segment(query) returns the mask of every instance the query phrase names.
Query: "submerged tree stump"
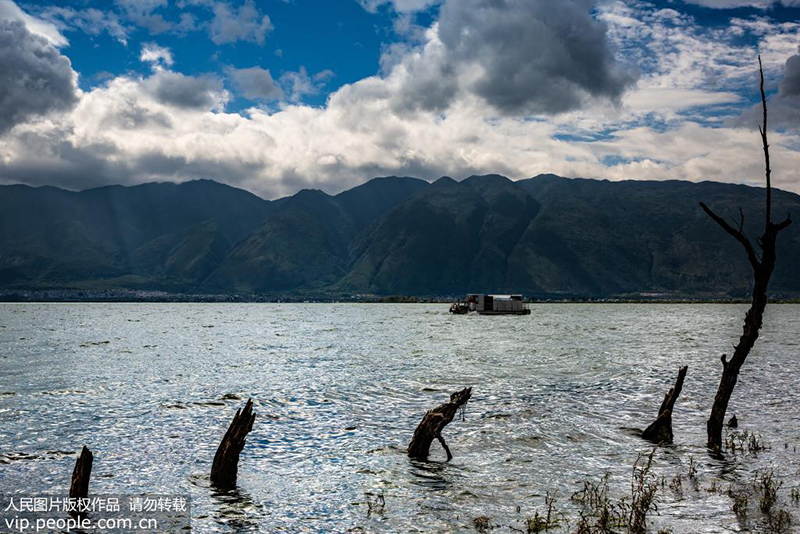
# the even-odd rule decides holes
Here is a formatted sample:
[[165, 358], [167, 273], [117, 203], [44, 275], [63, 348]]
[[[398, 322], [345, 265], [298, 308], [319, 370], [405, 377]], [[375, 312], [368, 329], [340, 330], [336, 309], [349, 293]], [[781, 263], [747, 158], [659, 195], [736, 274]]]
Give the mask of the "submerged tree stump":
[[252, 410], [252, 398], [248, 400], [243, 410], [239, 409], [236, 413], [215, 454], [210, 476], [211, 482], [214, 486], [220, 489], [234, 489], [236, 485], [239, 457], [245, 443], [247, 434], [251, 431], [255, 416]]
[[69, 497], [75, 499], [88, 497], [88, 490], [93, 461], [93, 453], [84, 445], [76, 463], [72, 475]]
[[650, 425], [646, 428], [642, 434], [642, 438], [655, 443], [672, 443], [674, 438], [672, 428], [672, 413], [676, 401], [681, 392], [688, 367], [688, 365], [680, 368], [674, 387], [670, 389], [665, 396], [659, 411], [657, 419]]
[[451, 394], [449, 402], [441, 405], [427, 412], [418, 426], [408, 447], [408, 453], [409, 457], [421, 460], [427, 460], [430, 447], [434, 439], [439, 440], [447, 455], [447, 462], [453, 458], [450, 450], [441, 434], [444, 427], [452, 421], [458, 409], [466, 404], [471, 396], [472, 387]]

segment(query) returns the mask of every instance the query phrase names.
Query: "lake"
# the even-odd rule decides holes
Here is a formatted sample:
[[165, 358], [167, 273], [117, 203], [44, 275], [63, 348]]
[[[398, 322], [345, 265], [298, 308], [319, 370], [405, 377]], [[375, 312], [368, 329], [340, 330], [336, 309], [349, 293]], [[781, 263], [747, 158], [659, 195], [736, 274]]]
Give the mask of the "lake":
[[[95, 454], [90, 493], [185, 493], [191, 496], [193, 526], [197, 532], [321, 531], [444, 532], [470, 531], [476, 517], [485, 517], [502, 532], [525, 528], [525, 519], [545, 510], [545, 494], [557, 491], [555, 508], [575, 520], [580, 506], [569, 498], [587, 479], [598, 481], [608, 472], [612, 496], [628, 495], [633, 461], [653, 448], [631, 430], [649, 425], [682, 364], [690, 367], [674, 416], [675, 444], [657, 449], [652, 470], [664, 483], [658, 490], [659, 513], [649, 520], [653, 531], [670, 525], [676, 533], [758, 530], [760, 520], [737, 521], [730, 496], [713, 488], [746, 487], [766, 468], [784, 482], [778, 496], [800, 526], [800, 511], [789, 498], [800, 482], [800, 305], [768, 305], [762, 335], [744, 367], [727, 414], [736, 414], [741, 429], [759, 433], [769, 449], [711, 458], [705, 449], [705, 423], [721, 373], [720, 355], [737, 342], [747, 305], [726, 304], [533, 304], [529, 317], [450, 316], [447, 304], [42, 304], [0, 304], [0, 485], [4, 492], [66, 492], [77, 452], [85, 443]], [[220, 495], [209, 487], [208, 474], [216, 448], [235, 411], [252, 396], [257, 417], [240, 460], [238, 492]], [[430, 462], [409, 461], [404, 450], [423, 414], [466, 385], [474, 388], [470, 403], [443, 432], [455, 458], [447, 464], [441, 447], [434, 441]], [[691, 461], [699, 472], [692, 484], [686, 476]], [[665, 483], [683, 475], [682, 489]]]

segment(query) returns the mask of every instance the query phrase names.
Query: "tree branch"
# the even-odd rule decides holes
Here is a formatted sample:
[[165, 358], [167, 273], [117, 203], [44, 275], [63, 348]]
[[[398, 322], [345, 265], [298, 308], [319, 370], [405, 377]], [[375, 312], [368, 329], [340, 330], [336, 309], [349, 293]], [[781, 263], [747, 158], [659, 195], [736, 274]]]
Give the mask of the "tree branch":
[[734, 228], [723, 219], [717, 215], [704, 203], [700, 202], [701, 208], [719, 225], [729, 234], [742, 244], [746, 251], [749, 260], [754, 269], [760, 268], [760, 262], [748, 238], [740, 231]]
[[778, 233], [790, 225], [792, 221], [791, 218], [791, 214], [787, 214], [787, 218], [783, 221], [774, 226], [776, 235]]
[[445, 461], [449, 462], [453, 457], [451, 452], [449, 448], [441, 434], [437, 434], [436, 437], [442, 446], [445, 451], [447, 456], [447, 460]]
[[766, 195], [766, 226], [771, 225], [771, 174], [769, 148], [767, 133], [767, 106], [764, 85], [764, 77], [761, 56], [759, 55], [760, 86], [763, 114], [763, 127], [758, 127], [762, 138], [763, 149], [765, 156]]

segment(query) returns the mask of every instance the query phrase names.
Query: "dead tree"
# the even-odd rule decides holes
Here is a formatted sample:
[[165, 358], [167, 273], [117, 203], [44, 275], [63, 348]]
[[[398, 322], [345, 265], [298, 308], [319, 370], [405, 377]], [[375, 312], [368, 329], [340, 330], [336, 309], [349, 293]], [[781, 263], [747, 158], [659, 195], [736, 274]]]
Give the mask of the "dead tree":
[[712, 219], [743, 246], [753, 271], [754, 280], [751, 306], [745, 317], [743, 332], [730, 360], [726, 361], [726, 354], [721, 357], [723, 372], [707, 425], [707, 446], [714, 451], [720, 451], [722, 440], [722, 431], [725, 414], [742, 365], [757, 340], [762, 323], [764, 310], [767, 302], [767, 289], [775, 265], [776, 255], [775, 245], [778, 234], [791, 224], [791, 215], [776, 225], [771, 218], [771, 174], [767, 128], [767, 107], [764, 86], [763, 66], [759, 55], [760, 86], [763, 115], [763, 127], [759, 126], [765, 160], [766, 190], [765, 227], [762, 237], [756, 241], [761, 251], [760, 256], [744, 232], [744, 214], [740, 208], [740, 220], [735, 228], [701, 202], [701, 207]]
[[680, 367], [674, 387], [670, 389], [665, 396], [658, 413], [658, 416], [654, 422], [646, 428], [642, 434], [642, 438], [655, 443], [673, 443], [672, 418], [672, 414], [676, 400], [681, 393], [688, 366]]
[[446, 453], [448, 462], [453, 458], [450, 450], [441, 434], [444, 427], [452, 421], [458, 409], [466, 404], [471, 396], [472, 387], [451, 394], [449, 402], [441, 405], [427, 412], [418, 426], [408, 447], [408, 456], [420, 460], [426, 460], [429, 454], [429, 450], [433, 440], [436, 439], [440, 442]]
[[77, 460], [72, 474], [69, 495], [70, 498], [79, 499], [84, 499], [88, 497], [88, 491], [93, 461], [93, 453], [84, 445]]
[[243, 410], [238, 409], [215, 454], [210, 476], [211, 482], [217, 488], [226, 490], [235, 488], [237, 479], [239, 456], [244, 447], [247, 434], [251, 431], [255, 417], [252, 410], [253, 404], [249, 398]]

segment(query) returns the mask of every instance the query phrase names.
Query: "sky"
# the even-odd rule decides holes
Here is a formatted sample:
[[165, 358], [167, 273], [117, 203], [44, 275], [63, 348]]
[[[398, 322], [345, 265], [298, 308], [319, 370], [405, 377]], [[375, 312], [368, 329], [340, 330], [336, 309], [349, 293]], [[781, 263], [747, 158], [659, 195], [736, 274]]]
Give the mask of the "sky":
[[53, 185], [73, 190], [109, 185], [207, 178], [252, 191], [265, 198], [278, 198], [308, 187], [334, 194], [378, 176], [413, 176], [426, 179], [496, 173], [518, 180], [544, 173], [613, 180], [708, 180], [759, 185], [764, 181], [763, 155], [757, 128], [761, 116], [757, 56], [762, 55], [769, 103], [773, 186], [800, 193], [800, 0], [80, 0], [61, 2], [0, 0], [0, 184]]

